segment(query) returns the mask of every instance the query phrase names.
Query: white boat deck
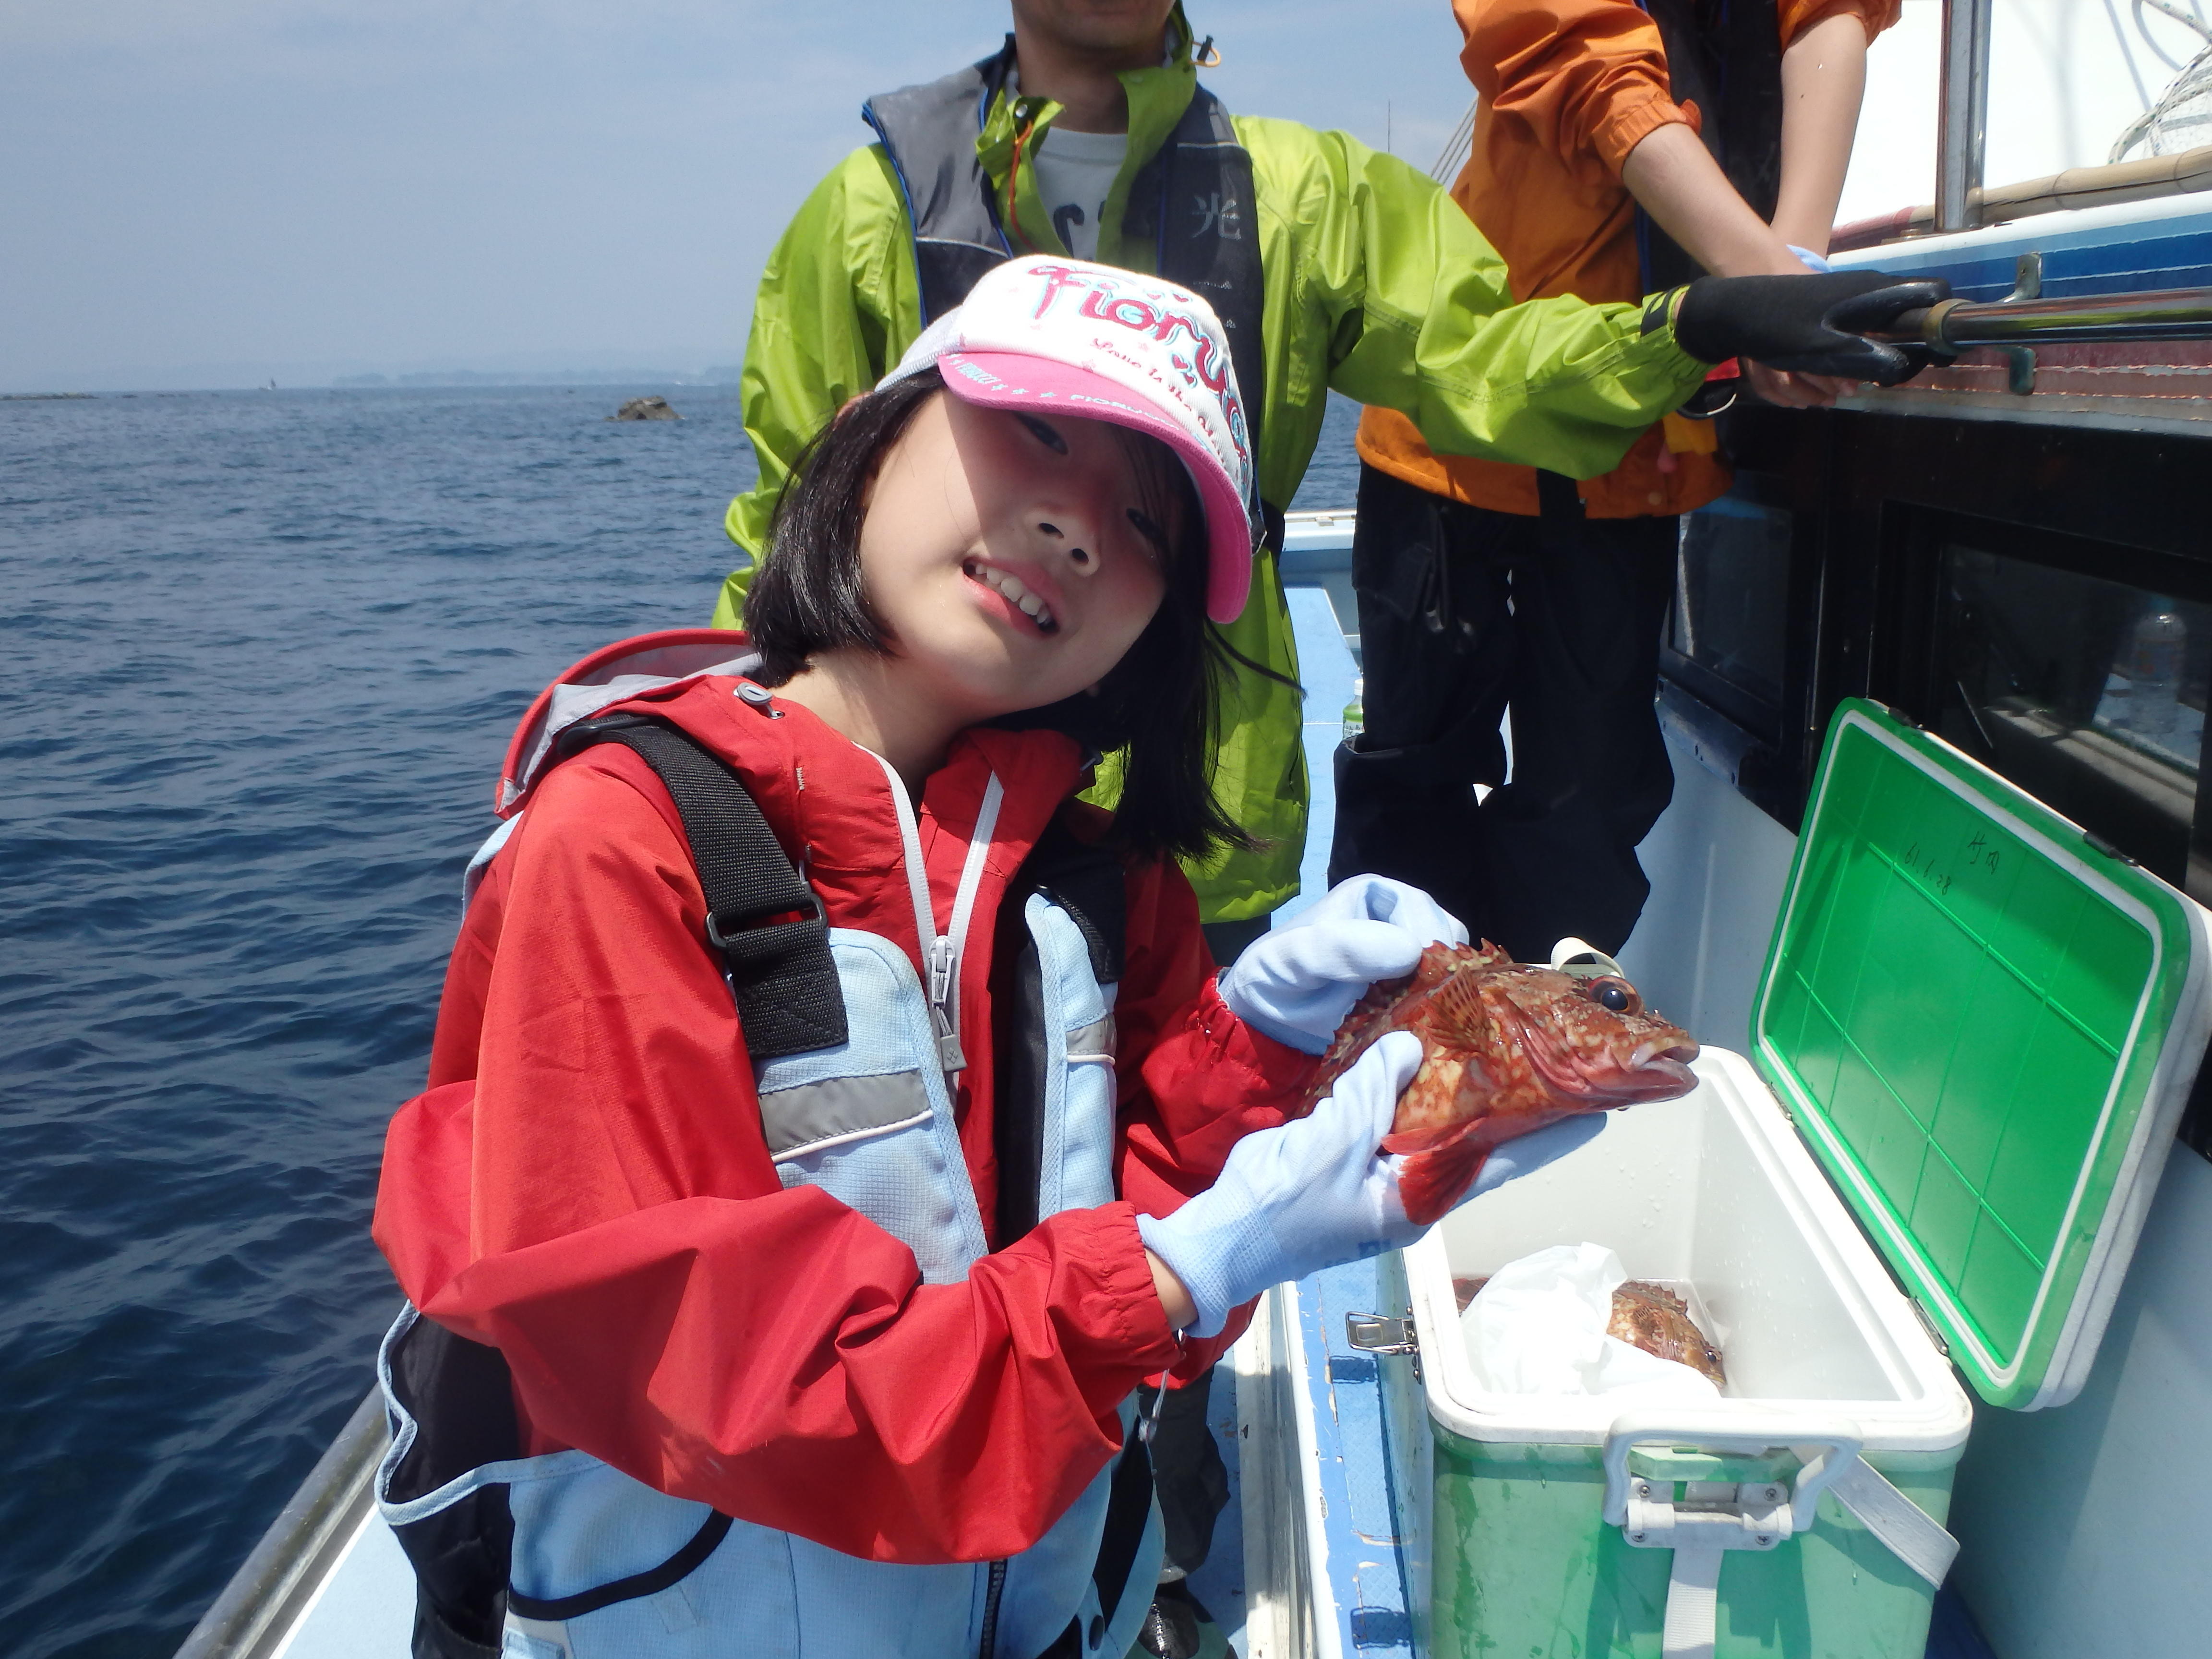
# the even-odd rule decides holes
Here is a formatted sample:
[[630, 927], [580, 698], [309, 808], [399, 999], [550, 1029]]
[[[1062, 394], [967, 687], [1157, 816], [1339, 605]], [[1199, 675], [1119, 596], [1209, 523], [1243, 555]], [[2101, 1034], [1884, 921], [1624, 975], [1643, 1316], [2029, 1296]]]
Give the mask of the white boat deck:
[[412, 1570], [393, 1534], [373, 1506], [363, 1516], [343, 1555], [290, 1633], [270, 1650], [271, 1659], [407, 1659], [416, 1598]]

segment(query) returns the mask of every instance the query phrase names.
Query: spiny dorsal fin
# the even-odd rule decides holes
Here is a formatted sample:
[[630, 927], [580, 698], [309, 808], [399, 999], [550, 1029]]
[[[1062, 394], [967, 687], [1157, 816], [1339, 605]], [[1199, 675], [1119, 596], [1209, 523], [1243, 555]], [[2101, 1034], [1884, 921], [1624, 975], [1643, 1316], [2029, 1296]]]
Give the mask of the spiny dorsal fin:
[[1433, 994], [1425, 1023], [1433, 1036], [1447, 1047], [1479, 1053], [1486, 1048], [1492, 1021], [1480, 989], [1483, 974], [1477, 969], [1456, 974]]

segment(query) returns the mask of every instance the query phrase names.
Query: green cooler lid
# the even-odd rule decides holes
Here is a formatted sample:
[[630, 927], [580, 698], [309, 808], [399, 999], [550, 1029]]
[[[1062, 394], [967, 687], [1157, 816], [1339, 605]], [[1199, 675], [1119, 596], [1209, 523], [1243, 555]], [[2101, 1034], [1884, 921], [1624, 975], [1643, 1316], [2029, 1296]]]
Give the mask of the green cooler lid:
[[1827, 735], [1753, 1018], [1753, 1055], [1862, 1224], [1944, 1338], [1969, 1383], [1990, 1403], [2025, 1409], [2065, 1403], [2085, 1381], [2212, 1026], [2204, 911], [2162, 881], [2087, 839], [2082, 830], [1950, 745], [1869, 702], [1846, 701]]

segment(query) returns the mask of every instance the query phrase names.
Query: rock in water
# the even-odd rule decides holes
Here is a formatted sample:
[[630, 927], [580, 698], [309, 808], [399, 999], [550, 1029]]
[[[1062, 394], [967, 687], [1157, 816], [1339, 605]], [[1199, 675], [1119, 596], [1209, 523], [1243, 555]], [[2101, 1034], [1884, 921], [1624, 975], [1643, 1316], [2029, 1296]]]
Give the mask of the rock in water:
[[678, 420], [683, 418], [668, 404], [665, 398], [659, 396], [646, 396], [626, 401], [610, 419], [618, 421]]

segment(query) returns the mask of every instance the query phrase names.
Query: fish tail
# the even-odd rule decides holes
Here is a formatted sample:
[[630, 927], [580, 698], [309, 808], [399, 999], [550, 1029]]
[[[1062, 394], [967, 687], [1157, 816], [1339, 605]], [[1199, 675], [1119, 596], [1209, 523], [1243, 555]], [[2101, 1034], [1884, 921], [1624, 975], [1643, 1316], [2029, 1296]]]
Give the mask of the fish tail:
[[1414, 1224], [1425, 1227], [1441, 1218], [1455, 1206], [1478, 1176], [1492, 1149], [1473, 1136], [1471, 1126], [1455, 1139], [1409, 1155], [1399, 1175], [1399, 1191], [1407, 1217]]

